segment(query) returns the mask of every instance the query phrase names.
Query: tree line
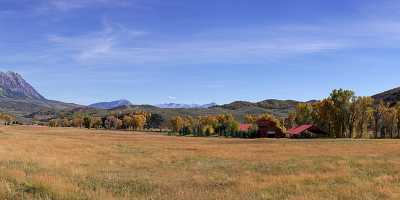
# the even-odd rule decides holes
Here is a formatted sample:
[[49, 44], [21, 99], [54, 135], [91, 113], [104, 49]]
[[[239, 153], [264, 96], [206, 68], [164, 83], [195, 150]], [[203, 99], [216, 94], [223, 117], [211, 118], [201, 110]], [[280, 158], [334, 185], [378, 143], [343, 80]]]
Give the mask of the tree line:
[[383, 102], [384, 101], [377, 102], [371, 97], [359, 96], [355, 96], [354, 91], [340, 89], [338, 90], [333, 90], [329, 97], [314, 103], [305, 103], [297, 105], [295, 112], [291, 112], [285, 122], [286, 126], [289, 128], [303, 124], [313, 124], [319, 127], [329, 133], [331, 137], [338, 138], [400, 138], [400, 103], [393, 105]]
[[50, 120], [48, 125], [51, 127], [70, 127], [85, 128], [92, 129], [90, 128], [99, 129], [101, 128], [106, 129], [120, 129], [133, 130], [156, 129], [161, 129], [161, 125], [163, 124], [164, 120], [162, 116], [158, 114], [153, 114], [145, 112], [132, 112], [121, 114], [122, 113], [114, 114], [110, 114], [106, 116], [92, 116], [88, 114], [82, 113], [76, 113], [70, 118], [59, 118]]
[[234, 117], [230, 114], [222, 114], [220, 115], [215, 115], [194, 117], [188, 116], [177, 116], [171, 119], [170, 122], [172, 132], [181, 135], [207, 136], [210, 136], [216, 134], [220, 136], [226, 136], [226, 134], [235, 132], [239, 131], [240, 123], [234, 119]]
[[0, 121], [2, 121], [4, 125], [11, 125], [16, 123], [16, 117], [12, 115], [4, 113], [0, 113]]
[[269, 114], [255, 115], [245, 115], [245, 121], [252, 126], [247, 130], [240, 130], [240, 122], [235, 119], [232, 114], [227, 114], [203, 116], [196, 117], [186, 116], [177, 116], [171, 119], [170, 124], [172, 133], [176, 133], [182, 136], [188, 135], [199, 136], [221, 136], [228, 137], [249, 138], [253, 138], [257, 137], [257, 128], [256, 122], [261, 119], [265, 119], [275, 123], [276, 126], [281, 128], [283, 132], [285, 128], [282, 120], [273, 116]]

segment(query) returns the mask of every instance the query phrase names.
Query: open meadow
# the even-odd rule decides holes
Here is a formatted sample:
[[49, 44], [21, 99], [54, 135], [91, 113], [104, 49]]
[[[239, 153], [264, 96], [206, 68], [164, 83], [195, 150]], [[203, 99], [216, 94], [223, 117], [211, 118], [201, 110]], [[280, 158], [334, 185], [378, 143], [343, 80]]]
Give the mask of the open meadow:
[[257, 139], [253, 140], [241, 139], [173, 137], [152, 134], [91, 130], [68, 128], [53, 128], [26, 126], [0, 127], [0, 199], [219, 199], [352, 199], [400, 199], [400, 140], [299, 140], [277, 139]]

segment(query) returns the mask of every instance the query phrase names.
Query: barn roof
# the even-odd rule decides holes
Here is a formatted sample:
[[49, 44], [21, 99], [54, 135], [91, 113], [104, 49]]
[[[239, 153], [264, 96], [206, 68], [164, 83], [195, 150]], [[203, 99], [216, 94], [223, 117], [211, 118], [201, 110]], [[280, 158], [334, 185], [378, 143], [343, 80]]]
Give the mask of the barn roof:
[[268, 119], [259, 119], [261, 120], [257, 120], [257, 122], [256, 122], [258, 126], [274, 126], [277, 124], [273, 121]]
[[302, 125], [288, 130], [288, 133], [292, 135], [299, 135], [305, 131], [308, 131], [322, 133], [326, 133], [317, 127], [313, 125], [309, 124], [304, 124], [306, 125]]
[[249, 130], [252, 126], [252, 124], [240, 124], [240, 128], [239, 126], [240, 131], [249, 131]]

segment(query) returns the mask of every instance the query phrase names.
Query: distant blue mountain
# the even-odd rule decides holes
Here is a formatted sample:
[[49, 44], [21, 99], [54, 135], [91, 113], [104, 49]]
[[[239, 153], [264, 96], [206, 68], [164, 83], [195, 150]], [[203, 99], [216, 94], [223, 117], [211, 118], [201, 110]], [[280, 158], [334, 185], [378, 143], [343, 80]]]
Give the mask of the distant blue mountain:
[[161, 104], [155, 105], [156, 107], [161, 108], [177, 109], [180, 108], [186, 109], [195, 108], [209, 108], [214, 106], [218, 106], [217, 105], [216, 103], [204, 104], [205, 105], [194, 104], [183, 104], [171, 103], [167, 103], [165, 104]]
[[115, 101], [107, 102], [103, 102], [92, 104], [87, 107], [90, 107], [100, 109], [111, 109], [116, 108], [122, 106], [129, 106], [133, 104], [130, 101], [126, 100], [117, 100]]

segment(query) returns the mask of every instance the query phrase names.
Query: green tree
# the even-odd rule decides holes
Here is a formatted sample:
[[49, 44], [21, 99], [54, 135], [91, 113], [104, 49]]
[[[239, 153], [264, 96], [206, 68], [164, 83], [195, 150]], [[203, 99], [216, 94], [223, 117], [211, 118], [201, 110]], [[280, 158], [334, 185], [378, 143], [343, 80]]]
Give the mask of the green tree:
[[382, 101], [380, 101], [379, 104], [375, 105], [373, 116], [374, 120], [374, 127], [375, 129], [374, 134], [374, 138], [378, 138], [381, 133], [383, 129], [383, 119], [384, 113], [387, 108], [387, 105]]
[[102, 121], [101, 117], [91, 117], [91, 120], [92, 128], [99, 129], [102, 125]]
[[172, 126], [172, 131], [176, 133], [180, 133], [184, 125], [184, 119], [181, 117], [179, 116], [177, 116], [173, 118], [170, 120], [171, 128]]
[[70, 119], [69, 121], [67, 118], [64, 118], [59, 120], [60, 126], [65, 127], [70, 127], [71, 125]]
[[214, 130], [218, 128], [218, 121], [216, 117], [217, 116], [200, 116], [198, 120], [199, 126], [198, 124], [199, 129], [201, 132], [201, 134], [204, 134], [208, 136], [211, 134], [213, 134], [217, 131]]
[[296, 125], [296, 112], [291, 111], [288, 113], [288, 117], [285, 120], [285, 127], [289, 129], [295, 127]]
[[124, 128], [129, 129], [129, 130], [133, 129], [134, 125], [134, 120], [131, 116], [127, 115], [125, 115], [122, 120]]
[[161, 127], [164, 122], [164, 118], [159, 114], [151, 114], [150, 119], [149, 117], [148, 124], [149, 128], [158, 129], [160, 129], [160, 131], [162, 127]]
[[270, 121], [274, 124], [273, 125], [280, 129], [283, 134], [286, 130], [286, 129], [284, 125], [284, 121], [279, 119], [276, 117], [270, 114], [263, 114], [258, 117], [258, 120], [263, 120]]
[[105, 124], [105, 128], [110, 129], [117, 129], [121, 128], [123, 123], [122, 124], [122, 120], [120, 120], [114, 116], [110, 115], [112, 116], [109, 116], [105, 119], [104, 124]]
[[363, 137], [366, 134], [368, 134], [368, 126], [372, 123], [373, 113], [374, 112], [373, 107], [373, 103], [374, 101], [372, 97], [357, 97], [357, 98], [353, 104], [353, 109], [356, 114], [356, 120], [355, 125], [356, 137], [359, 138]]
[[312, 105], [307, 103], [301, 103], [296, 106], [296, 115], [295, 120], [296, 124], [300, 125], [305, 124], [309, 124], [313, 123], [312, 113], [313, 111]]
[[245, 115], [244, 119], [245, 117], [245, 122], [249, 124], [255, 124], [257, 120], [257, 116], [253, 115]]
[[341, 137], [346, 137], [346, 134], [349, 138], [353, 136], [347, 131], [348, 129], [348, 124], [350, 120], [350, 109], [352, 102], [353, 97], [354, 99], [354, 92], [350, 90], [346, 90], [340, 89], [339, 90], [335, 90], [330, 94], [330, 98], [333, 102], [334, 107], [333, 112], [333, 121], [335, 133], [336, 137], [340, 138]]
[[397, 131], [397, 126], [396, 128], [397, 122], [397, 112], [396, 108], [392, 107], [386, 106], [383, 112], [382, 119], [381, 137], [385, 138], [390, 137], [388, 138], [393, 138], [393, 137]]
[[333, 128], [334, 124], [334, 105], [333, 101], [329, 98], [328, 98], [313, 104], [313, 120], [315, 124], [324, 130], [328, 132], [331, 136], [335, 136]]
[[234, 123], [236, 122], [234, 118], [231, 114], [221, 114], [223, 115], [218, 115], [216, 116], [217, 124], [216, 129], [217, 133], [221, 136], [228, 134], [226, 133], [231, 133], [237, 131], [235, 130], [234, 129], [236, 124]]
[[88, 129], [90, 129], [92, 127], [92, 123], [91, 118], [90, 116], [85, 116], [83, 119], [83, 126]]
[[74, 114], [72, 121], [73, 126], [76, 127], [82, 128], [83, 124], [83, 118], [82, 114], [78, 113], [79, 114]]
[[400, 102], [398, 102], [395, 107], [397, 115], [396, 114], [397, 118], [397, 127], [396, 125], [397, 129], [397, 138], [400, 138]]
[[0, 113], [0, 120], [2, 120], [6, 126], [9, 125], [13, 124], [15, 122], [16, 118], [15, 116], [8, 114]]
[[137, 114], [139, 115], [135, 115], [131, 118], [133, 118], [133, 125], [135, 130], [143, 130], [144, 126], [146, 122], [146, 116], [141, 114]]
[[58, 120], [56, 119], [51, 119], [49, 122], [49, 127], [58, 127]]
[[206, 136], [211, 136], [211, 135], [215, 134], [215, 131], [213, 126], [209, 125], [205, 125], [203, 126], [202, 127], [202, 131], [205, 135]]

